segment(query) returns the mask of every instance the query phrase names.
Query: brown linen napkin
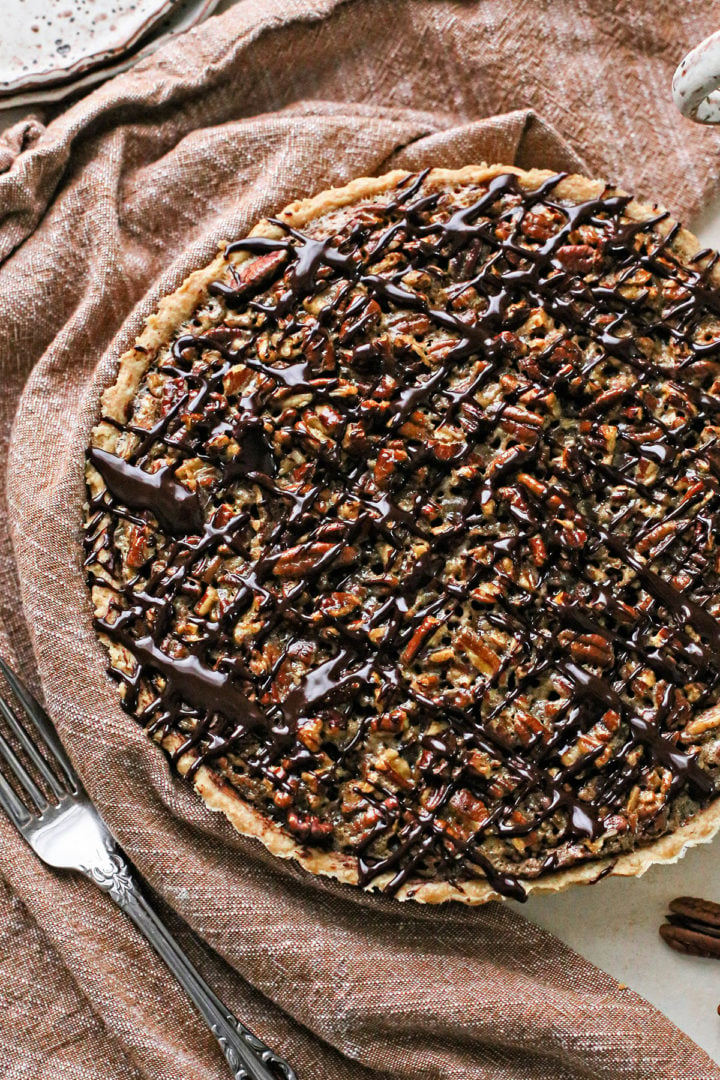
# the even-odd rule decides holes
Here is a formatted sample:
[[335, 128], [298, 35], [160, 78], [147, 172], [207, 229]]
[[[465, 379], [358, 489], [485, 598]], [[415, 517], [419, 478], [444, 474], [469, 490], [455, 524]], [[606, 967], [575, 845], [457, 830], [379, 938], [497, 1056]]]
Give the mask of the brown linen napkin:
[[[529, 4], [370, 0], [244, 1], [60, 114], [0, 178], [0, 429], [7, 454], [7, 501], [0, 526], [0, 646], [42, 690], [67, 747], [110, 826], [165, 902], [168, 918], [214, 985], [236, 1012], [293, 1062], [302, 1080], [414, 1077], [436, 1080], [580, 1080], [720, 1080], [720, 1069], [648, 1003], [503, 906], [424, 909], [334, 886], [277, 862], [205, 809], [121, 709], [92, 632], [79, 552], [82, 459], [100, 390], [112, 380], [115, 362], [161, 295], [210, 258], [219, 240], [243, 234], [259, 216], [331, 184], [393, 168], [497, 160], [562, 169], [588, 167], [690, 213], [713, 188], [718, 175], [717, 134], [689, 126], [674, 114], [667, 92], [672, 69], [684, 50], [714, 27], [703, 3], [635, 5], [596, 0], [579, 7], [569, 0]], [[214, 1043], [152, 952], [102, 895], [85, 881], [44, 870], [0, 816], [0, 1076], [9, 1080], [196, 1080], [228, 1076]], [[173, 914], [177, 911], [217, 952], [205, 958]], [[569, 143], [526, 107], [532, 105], [562, 130]], [[644, 119], [648, 90], [658, 98]]]

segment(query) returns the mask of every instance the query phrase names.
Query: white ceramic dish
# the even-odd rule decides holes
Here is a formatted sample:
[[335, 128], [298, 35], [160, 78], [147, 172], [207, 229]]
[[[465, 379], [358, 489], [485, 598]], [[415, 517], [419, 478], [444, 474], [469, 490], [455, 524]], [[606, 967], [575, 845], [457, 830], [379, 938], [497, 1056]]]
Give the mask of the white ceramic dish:
[[74, 77], [111, 60], [132, 47], [159, 22], [177, 0], [2, 0], [3, 28], [0, 37], [0, 94], [11, 94]]
[[37, 104], [50, 104], [61, 101], [73, 94], [85, 90], [130, 68], [137, 62], [152, 54], [172, 35], [186, 31], [199, 23], [209, 16], [218, 4], [220, 0], [176, 0], [161, 20], [133, 52], [125, 54], [114, 62], [108, 63], [60, 85], [34, 88], [0, 98], [0, 110], [22, 107]]
[[720, 30], [703, 41], [685, 56], [675, 72], [672, 85], [673, 97], [676, 105], [685, 116], [699, 123], [708, 124], [720, 124]]

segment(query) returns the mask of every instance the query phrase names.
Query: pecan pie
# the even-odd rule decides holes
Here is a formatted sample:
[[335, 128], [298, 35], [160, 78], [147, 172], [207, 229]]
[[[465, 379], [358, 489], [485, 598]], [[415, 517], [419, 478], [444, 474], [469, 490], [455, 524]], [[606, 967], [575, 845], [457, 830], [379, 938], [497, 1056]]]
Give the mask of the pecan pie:
[[367, 178], [291, 206], [232, 243], [163, 303], [121, 365], [88, 451], [86, 541], [96, 625], [127, 708], [209, 803], [279, 856], [297, 858], [307, 869], [404, 898], [479, 902], [616, 874], [636, 874], [713, 835], [720, 821], [720, 551], [714, 538], [720, 507], [720, 295], [717, 257], [660, 211], [596, 180], [495, 166]]

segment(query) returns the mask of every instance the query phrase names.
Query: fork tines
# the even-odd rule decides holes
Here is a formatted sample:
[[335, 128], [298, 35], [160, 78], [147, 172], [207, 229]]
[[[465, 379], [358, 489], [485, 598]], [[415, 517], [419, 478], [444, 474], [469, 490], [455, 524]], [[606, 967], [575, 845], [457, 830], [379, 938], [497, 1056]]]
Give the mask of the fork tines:
[[[0, 731], [0, 804], [18, 827], [25, 825], [31, 816], [43, 813], [51, 805], [51, 801], [58, 802], [69, 794], [78, 794], [79, 780], [44, 710], [4, 660], [0, 657], [0, 670], [15, 700], [11, 702], [0, 693], [0, 713], [15, 744]], [[37, 772], [32, 776], [30, 765]]]

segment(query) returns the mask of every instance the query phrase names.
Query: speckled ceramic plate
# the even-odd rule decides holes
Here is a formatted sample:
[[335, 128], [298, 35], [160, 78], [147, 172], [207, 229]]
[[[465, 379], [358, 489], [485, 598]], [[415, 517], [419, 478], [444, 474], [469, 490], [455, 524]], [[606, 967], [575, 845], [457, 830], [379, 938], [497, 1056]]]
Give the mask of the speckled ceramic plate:
[[172, 7], [134, 51], [127, 53], [114, 62], [97, 67], [77, 78], [54, 86], [39, 87], [0, 98], [0, 110], [38, 104], [48, 104], [60, 101], [80, 91], [85, 90], [128, 69], [140, 60], [152, 54], [171, 36], [189, 30], [209, 16], [218, 4], [220, 0], [176, 0]]
[[3, 32], [0, 36], [0, 94], [5, 95], [65, 80], [111, 60], [134, 46], [173, 6], [176, 0], [2, 0]]

